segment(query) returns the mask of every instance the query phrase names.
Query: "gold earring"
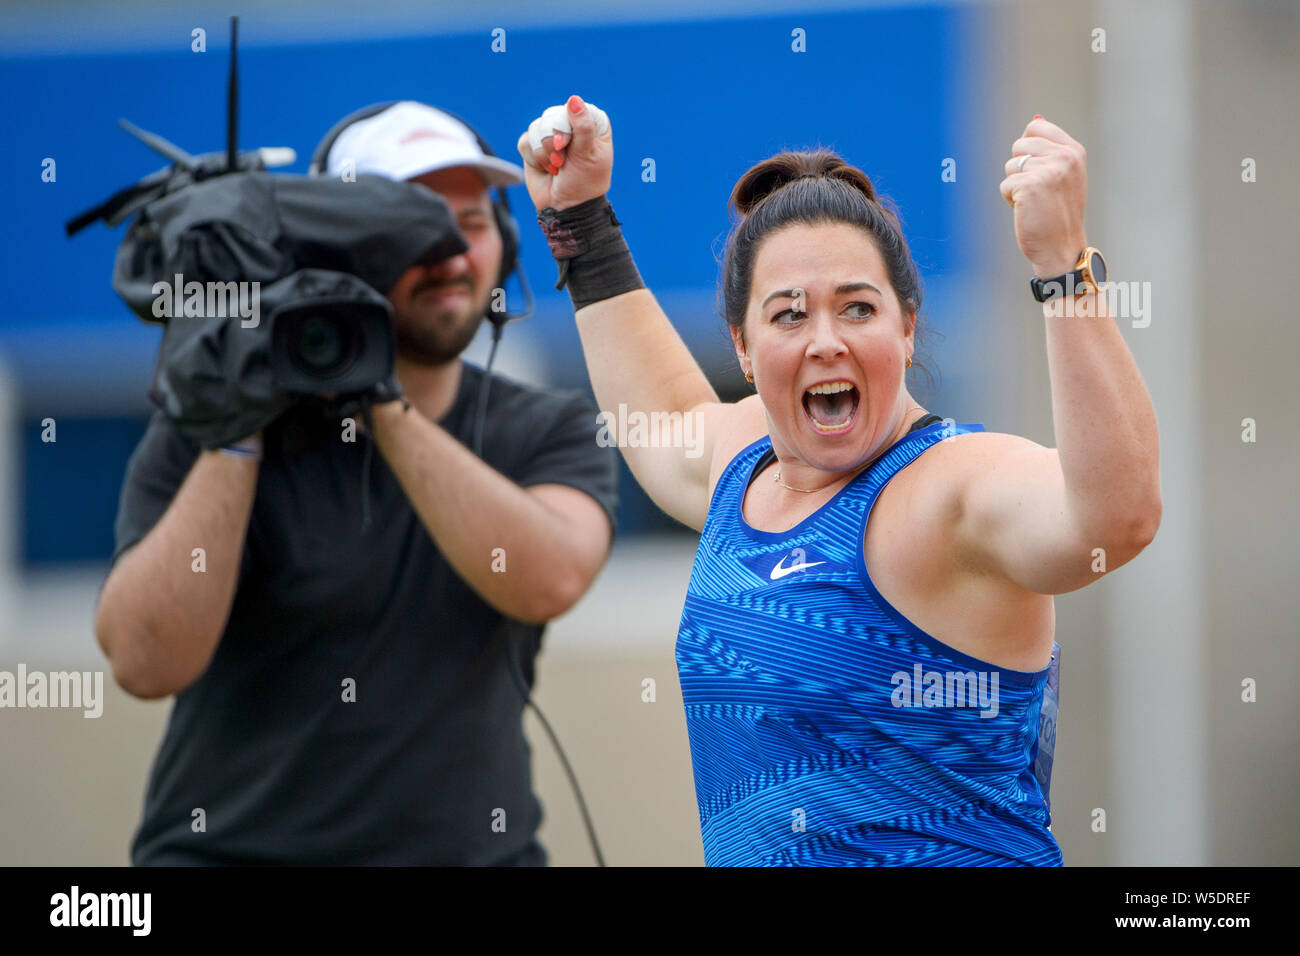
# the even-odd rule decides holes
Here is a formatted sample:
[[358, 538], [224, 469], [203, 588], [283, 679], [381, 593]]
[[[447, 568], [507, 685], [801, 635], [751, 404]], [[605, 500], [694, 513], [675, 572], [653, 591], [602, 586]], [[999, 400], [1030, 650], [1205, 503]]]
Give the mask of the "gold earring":
[[912, 364], [912, 360], [909, 356], [908, 358], [905, 367], [905, 369], [910, 369], [910, 368]]
[[746, 380], [750, 383], [754, 383], [754, 379], [751, 371], [746, 371], [745, 376]]

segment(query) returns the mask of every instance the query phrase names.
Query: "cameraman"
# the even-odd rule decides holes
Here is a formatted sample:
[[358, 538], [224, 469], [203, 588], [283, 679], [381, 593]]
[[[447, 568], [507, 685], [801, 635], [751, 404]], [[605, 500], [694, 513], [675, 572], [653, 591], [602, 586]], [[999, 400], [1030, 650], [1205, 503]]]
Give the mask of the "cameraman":
[[[114, 563], [100, 596], [94, 628], [119, 684], [137, 698], [177, 698], [149, 782], [131, 861], [140, 864], [384, 864], [545, 865], [547, 855], [535, 837], [542, 810], [532, 791], [522, 712], [545, 622], [569, 609], [589, 587], [609, 553], [616, 499], [616, 452], [596, 444], [596, 408], [583, 396], [492, 378], [481, 459], [468, 449], [485, 373], [459, 359], [489, 310], [499, 278], [510, 270], [489, 187], [522, 182], [522, 170], [490, 154], [462, 122], [423, 104], [404, 102], [347, 125], [330, 148], [325, 172], [353, 171], [418, 182], [444, 197], [470, 247], [462, 256], [408, 269], [387, 293], [395, 315], [397, 379], [406, 398], [374, 405], [372, 436], [357, 415], [354, 438], [312, 398], [298, 403], [262, 432], [221, 450], [202, 451], [157, 411], [128, 465], [117, 519]], [[373, 523], [362, 531], [359, 473], [368, 441], [378, 450], [367, 498]]]

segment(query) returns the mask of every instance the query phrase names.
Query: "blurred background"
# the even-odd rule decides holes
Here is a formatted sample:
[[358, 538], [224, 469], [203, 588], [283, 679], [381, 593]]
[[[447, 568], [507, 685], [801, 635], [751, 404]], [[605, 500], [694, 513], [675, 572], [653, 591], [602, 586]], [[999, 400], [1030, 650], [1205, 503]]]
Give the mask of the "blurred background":
[[[121, 116], [196, 153], [223, 148], [229, 15], [240, 14], [241, 147], [293, 146], [301, 173], [318, 139], [343, 114], [374, 101], [414, 97], [463, 115], [508, 159], [529, 120], [576, 91], [612, 116], [617, 159], [610, 195], [642, 274], [725, 399], [747, 393], [714, 301], [728, 192], [747, 167], [783, 148], [833, 147], [897, 203], [927, 290], [921, 316], [934, 333], [917, 354], [938, 376], [908, 382], [929, 411], [1054, 446], [1044, 327], [998, 186], [1011, 144], [1036, 112], [1059, 124], [1089, 149], [1088, 239], [1107, 254], [1113, 280], [1146, 284], [1145, 317], [1118, 320], [1153, 397], [1160, 425], [1163, 522], [1153, 545], [1120, 572], [1055, 601], [1063, 672], [1051, 810], [1067, 865], [1300, 863], [1297, 650], [1297, 407], [1292, 376], [1300, 345], [1290, 291], [1300, 209], [1300, 132], [1293, 109], [1300, 78], [1300, 5], [1293, 0], [1220, 2], [775, 3], [764, 0], [606, 4], [396, 3], [288, 3], [9, 3], [0, 8], [0, 86], [5, 92], [3, 300], [0, 329], [0, 669], [103, 671], [104, 716], [86, 721], [79, 710], [0, 710], [0, 864], [123, 865], [170, 702], [139, 702], [117, 689], [92, 633], [93, 606], [107, 570], [124, 467], [152, 409], [146, 394], [161, 330], [136, 319], [109, 287], [115, 251], [125, 232], [97, 225], [69, 241], [63, 222], [164, 162], [116, 126]], [[704, 862], [673, 648], [696, 537], [655, 510], [624, 471], [618, 543], [596, 586], [548, 631], [536, 695], [574, 763], [611, 865], [696, 865]], [[507, 328], [497, 362], [502, 373], [540, 384], [587, 388], [572, 312], [521, 186], [510, 194], [524, 233], [523, 263], [539, 302], [535, 317]], [[576, 804], [550, 745], [529, 713], [536, 785], [546, 812], [541, 837], [558, 866], [592, 863]], [[57, 422], [57, 442], [41, 441], [44, 419]], [[643, 679], [656, 680], [657, 700], [642, 702]], [[206, 53], [192, 50], [194, 29], [205, 30]], [[482, 336], [465, 358], [484, 361]]]

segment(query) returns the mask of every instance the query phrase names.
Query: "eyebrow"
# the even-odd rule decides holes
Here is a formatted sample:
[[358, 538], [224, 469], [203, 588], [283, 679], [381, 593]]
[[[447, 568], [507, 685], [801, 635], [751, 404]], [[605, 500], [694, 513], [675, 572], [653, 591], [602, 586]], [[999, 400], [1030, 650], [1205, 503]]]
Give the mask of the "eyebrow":
[[[874, 291], [883, 296], [880, 289], [867, 282], [846, 283], [836, 287], [833, 293], [836, 296], [866, 289]], [[797, 290], [793, 289], [785, 289], [773, 292], [764, 299], [761, 308], [766, 306], [770, 301], [776, 298], [795, 298]]]

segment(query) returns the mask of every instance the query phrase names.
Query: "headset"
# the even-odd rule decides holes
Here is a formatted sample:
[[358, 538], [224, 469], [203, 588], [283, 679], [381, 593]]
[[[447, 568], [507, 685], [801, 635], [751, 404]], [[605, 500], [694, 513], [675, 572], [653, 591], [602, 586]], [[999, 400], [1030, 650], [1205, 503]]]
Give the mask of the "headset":
[[[517, 275], [525, 300], [524, 312], [512, 314], [507, 310], [499, 313], [490, 309], [486, 315], [492, 326], [492, 340], [488, 359], [485, 367], [486, 379], [480, 397], [472, 448], [481, 457], [482, 437], [492, 365], [504, 325], [513, 320], [522, 320], [532, 315], [535, 303], [524, 272], [519, 266], [520, 230], [511, 210], [505, 188], [497, 185], [494, 189], [493, 213], [502, 241], [501, 265], [496, 284], [504, 295], [505, 282], [512, 273]], [[391, 100], [369, 105], [350, 113], [335, 124], [316, 147], [309, 164], [308, 174], [312, 176], [327, 176], [329, 154], [341, 134], [351, 125], [379, 114], [403, 101]], [[483, 136], [468, 121], [438, 106], [437, 109], [463, 125], [471, 133], [484, 155], [499, 158]]]
[[[494, 186], [493, 214], [503, 242], [501, 266], [496, 285], [502, 289], [512, 272], [517, 275], [525, 297], [525, 310], [519, 314], [488, 312], [487, 317], [492, 325], [492, 341], [477, 413], [473, 446], [476, 455], [482, 458], [481, 445], [493, 361], [504, 324], [526, 318], [534, 312], [534, 300], [524, 272], [519, 266], [520, 230], [511, 210], [504, 186]], [[513, 626], [507, 617], [504, 643], [511, 676], [526, 705], [534, 711], [554, 746], [574, 791], [598, 865], [604, 867], [605, 863], [587, 806], [573, 769], [551, 725], [532, 699], [514, 654]], [[334, 125], [317, 146], [309, 163], [308, 174], [312, 176], [327, 176], [329, 153], [342, 133], [353, 124], [375, 116], [402, 101], [392, 100], [367, 106], [350, 113]], [[498, 157], [485, 139], [470, 123], [439, 106], [440, 111], [459, 122], [470, 132], [485, 155]]]

